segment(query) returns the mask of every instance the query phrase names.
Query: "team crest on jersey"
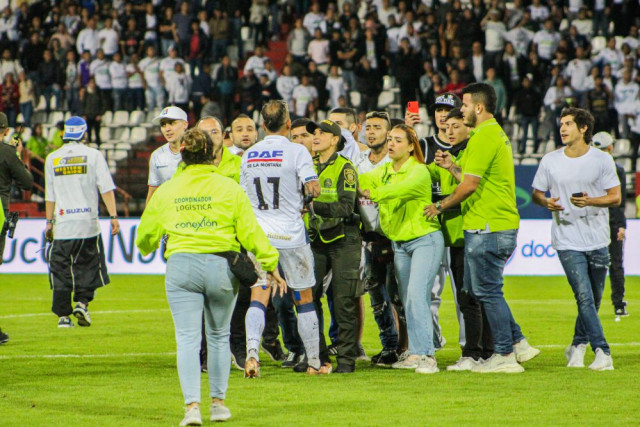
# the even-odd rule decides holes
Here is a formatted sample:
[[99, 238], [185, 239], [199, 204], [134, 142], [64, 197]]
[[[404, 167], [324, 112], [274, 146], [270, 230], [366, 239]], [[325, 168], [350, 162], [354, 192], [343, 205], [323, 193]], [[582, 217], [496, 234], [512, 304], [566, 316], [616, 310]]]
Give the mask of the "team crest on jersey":
[[323, 184], [325, 188], [330, 188], [332, 185], [332, 180], [329, 178], [325, 179], [325, 180]]
[[347, 189], [355, 189], [356, 185], [356, 175], [355, 170], [351, 169], [345, 169], [344, 172], [344, 188]]

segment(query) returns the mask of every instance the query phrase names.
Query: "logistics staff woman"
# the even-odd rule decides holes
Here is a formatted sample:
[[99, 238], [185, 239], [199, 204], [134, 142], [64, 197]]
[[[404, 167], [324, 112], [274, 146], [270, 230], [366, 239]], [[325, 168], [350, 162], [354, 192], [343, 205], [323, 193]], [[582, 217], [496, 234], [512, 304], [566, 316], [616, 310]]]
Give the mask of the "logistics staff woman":
[[241, 187], [232, 180], [214, 172], [213, 160], [214, 148], [210, 137], [201, 130], [193, 129], [186, 133], [181, 144], [182, 158], [186, 165], [184, 171], [158, 188], [143, 213], [138, 231], [136, 243], [141, 253], [148, 254], [157, 248], [163, 235], [169, 235], [166, 253], [167, 258], [166, 291], [176, 330], [178, 372], [187, 410], [181, 425], [200, 425], [200, 368], [198, 352], [201, 336], [202, 314], [204, 309], [207, 329], [208, 361], [211, 403], [211, 420], [220, 421], [230, 418], [231, 414], [224, 404], [230, 367], [229, 328], [238, 285], [224, 258], [214, 254], [229, 251], [239, 252], [241, 245], [255, 254], [262, 267], [281, 291], [287, 287], [277, 270], [278, 253], [270, 244], [256, 220], [248, 199]]
[[318, 123], [309, 122], [305, 128], [313, 137], [313, 151], [318, 154], [314, 159], [322, 194], [312, 202], [313, 216], [309, 222], [309, 231], [315, 263], [316, 288], [313, 293], [320, 325], [320, 351], [325, 373], [328, 366], [327, 349], [323, 331], [323, 319], [320, 301], [323, 291], [323, 279], [331, 269], [333, 274], [332, 288], [335, 314], [338, 325], [338, 349], [336, 373], [352, 373], [355, 369], [355, 360], [358, 354], [357, 343], [356, 302], [364, 291], [359, 276], [359, 269], [361, 253], [361, 240], [354, 212], [356, 200], [357, 174], [351, 161], [336, 153], [344, 148], [344, 140], [339, 126], [329, 119]]
[[431, 179], [425, 164], [416, 133], [411, 127], [402, 124], [394, 127], [389, 133], [388, 154], [393, 161], [361, 175], [360, 186], [362, 195], [378, 203], [382, 231], [393, 242], [395, 271], [399, 283], [399, 291], [406, 314], [409, 343], [409, 355], [391, 366], [395, 368], [414, 369], [418, 373], [434, 373], [438, 371], [433, 340], [433, 324], [429, 315], [431, 291], [444, 251], [444, 242], [438, 219], [425, 219], [423, 215], [423, 205], [431, 202]]

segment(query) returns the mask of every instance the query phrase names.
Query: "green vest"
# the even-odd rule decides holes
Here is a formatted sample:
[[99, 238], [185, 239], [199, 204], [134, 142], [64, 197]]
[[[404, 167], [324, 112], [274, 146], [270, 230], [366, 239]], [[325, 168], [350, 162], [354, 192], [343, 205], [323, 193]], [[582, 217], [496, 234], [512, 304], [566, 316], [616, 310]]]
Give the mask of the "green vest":
[[[335, 203], [339, 201], [338, 187], [337, 185], [345, 165], [352, 163], [347, 159], [339, 154], [334, 160], [330, 161], [324, 169], [319, 174], [319, 182], [321, 189], [321, 194], [313, 201], [325, 203]], [[344, 226], [344, 218], [325, 218], [316, 214], [315, 219], [309, 221], [310, 237], [313, 242], [318, 236], [323, 243], [329, 243], [345, 237]], [[319, 164], [314, 161], [314, 165], [317, 172]]]

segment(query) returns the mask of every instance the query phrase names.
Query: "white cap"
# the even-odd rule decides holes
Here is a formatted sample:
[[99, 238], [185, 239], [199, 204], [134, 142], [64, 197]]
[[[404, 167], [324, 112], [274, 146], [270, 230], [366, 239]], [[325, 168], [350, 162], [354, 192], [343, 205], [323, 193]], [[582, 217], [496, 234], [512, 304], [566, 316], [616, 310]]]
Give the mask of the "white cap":
[[162, 119], [177, 120], [182, 120], [188, 122], [188, 118], [187, 113], [180, 108], [175, 106], [170, 106], [164, 108], [160, 114], [152, 120], [152, 124], [159, 124]]
[[613, 137], [607, 132], [599, 132], [592, 136], [592, 145], [597, 148], [604, 149], [608, 147], [614, 143]]

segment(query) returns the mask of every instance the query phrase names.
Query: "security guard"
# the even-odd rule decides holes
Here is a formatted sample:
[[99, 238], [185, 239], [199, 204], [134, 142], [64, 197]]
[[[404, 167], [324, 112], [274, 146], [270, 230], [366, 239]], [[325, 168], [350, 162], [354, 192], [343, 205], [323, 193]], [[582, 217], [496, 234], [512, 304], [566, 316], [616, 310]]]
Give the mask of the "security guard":
[[335, 314], [338, 325], [338, 349], [336, 373], [352, 373], [355, 369], [355, 360], [358, 354], [357, 343], [356, 303], [358, 298], [365, 292], [359, 277], [359, 269], [361, 253], [361, 238], [358, 228], [359, 218], [354, 212], [356, 200], [357, 174], [352, 162], [337, 153], [345, 146], [339, 125], [329, 120], [316, 123], [308, 123], [306, 129], [313, 137], [313, 151], [318, 154], [314, 159], [322, 194], [311, 203], [311, 215], [309, 231], [315, 262], [316, 287], [314, 291], [314, 296], [320, 324], [320, 342], [321, 359], [325, 367], [328, 363], [328, 354], [322, 326], [323, 322], [322, 309], [320, 301], [323, 291], [323, 279], [330, 269], [333, 274], [333, 284], [332, 288]]

